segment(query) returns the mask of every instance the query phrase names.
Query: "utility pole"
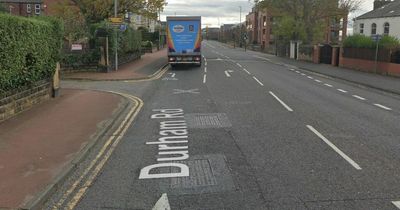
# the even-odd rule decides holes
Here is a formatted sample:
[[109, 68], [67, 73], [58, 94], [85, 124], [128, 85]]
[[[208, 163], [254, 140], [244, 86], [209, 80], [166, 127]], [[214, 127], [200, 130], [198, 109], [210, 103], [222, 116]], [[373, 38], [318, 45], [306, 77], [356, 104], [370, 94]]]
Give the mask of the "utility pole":
[[[117, 28], [113, 29], [115, 30], [116, 37], [115, 38], [115, 69], [118, 70], [118, 30]], [[114, 17], [117, 17], [118, 4], [118, 0], [114, 0]]]
[[240, 29], [239, 42], [239, 47], [242, 47], [242, 27], [241, 22], [242, 24], [241, 18], [242, 10], [242, 6], [239, 6], [240, 10], [240, 21], [239, 25]]

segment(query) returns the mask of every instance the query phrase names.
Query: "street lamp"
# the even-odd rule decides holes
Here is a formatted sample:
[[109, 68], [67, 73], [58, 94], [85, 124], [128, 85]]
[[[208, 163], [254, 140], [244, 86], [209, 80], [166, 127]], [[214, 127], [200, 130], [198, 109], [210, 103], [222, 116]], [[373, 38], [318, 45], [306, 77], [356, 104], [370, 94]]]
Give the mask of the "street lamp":
[[240, 29], [239, 42], [239, 47], [242, 47], [242, 29], [241, 22], [242, 24], [241, 18], [242, 10], [242, 6], [239, 6], [240, 10], [240, 20], [239, 25]]

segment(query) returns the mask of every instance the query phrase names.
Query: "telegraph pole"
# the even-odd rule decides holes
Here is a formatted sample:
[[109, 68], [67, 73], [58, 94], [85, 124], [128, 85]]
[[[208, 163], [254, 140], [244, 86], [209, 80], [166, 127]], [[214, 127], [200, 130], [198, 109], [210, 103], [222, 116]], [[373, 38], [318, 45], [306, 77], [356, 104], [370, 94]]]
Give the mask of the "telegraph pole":
[[[115, 41], [115, 69], [118, 70], [118, 29], [114, 28], [116, 29], [114, 29], [116, 34]], [[114, 17], [117, 17], [118, 0], [114, 0]]]

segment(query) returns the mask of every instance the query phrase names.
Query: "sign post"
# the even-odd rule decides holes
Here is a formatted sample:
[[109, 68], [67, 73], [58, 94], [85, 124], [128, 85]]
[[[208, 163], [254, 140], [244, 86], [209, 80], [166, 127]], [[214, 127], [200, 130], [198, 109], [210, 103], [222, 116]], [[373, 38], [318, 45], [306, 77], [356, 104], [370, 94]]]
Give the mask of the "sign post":
[[382, 38], [382, 35], [376, 34], [377, 35], [372, 35], [372, 40], [376, 42], [376, 46], [375, 61], [375, 69], [374, 67], [375, 74], [377, 74], [378, 58], [379, 47], [379, 43]]

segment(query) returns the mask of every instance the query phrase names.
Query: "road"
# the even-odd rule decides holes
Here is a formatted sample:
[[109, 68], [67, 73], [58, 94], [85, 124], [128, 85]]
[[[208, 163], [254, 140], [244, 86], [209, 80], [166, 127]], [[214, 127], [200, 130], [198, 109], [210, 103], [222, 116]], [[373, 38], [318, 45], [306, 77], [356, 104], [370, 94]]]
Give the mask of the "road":
[[230, 48], [214, 41], [204, 41], [203, 46], [204, 61], [202, 67], [178, 68], [169, 71], [160, 79], [141, 83], [119, 82], [67, 82], [65, 86], [116, 91], [137, 96], [143, 100], [143, 107], [104, 165], [94, 177], [84, 178], [91, 181], [71, 189], [74, 178], [49, 202], [48, 208], [101, 209], [153, 209], [193, 209], [400, 209], [400, 128], [400, 102], [399, 98], [314, 74], [274, 61], [274, 57], [260, 53]]

